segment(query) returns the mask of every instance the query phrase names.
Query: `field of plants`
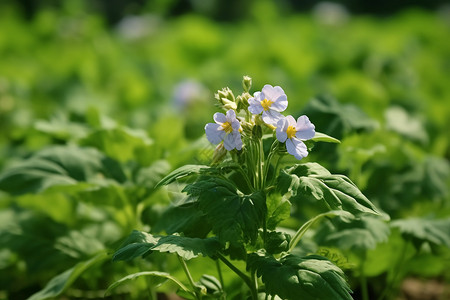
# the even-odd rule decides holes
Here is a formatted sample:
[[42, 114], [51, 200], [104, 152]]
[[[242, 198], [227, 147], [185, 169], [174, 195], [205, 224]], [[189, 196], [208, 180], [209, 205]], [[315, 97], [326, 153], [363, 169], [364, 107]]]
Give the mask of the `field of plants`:
[[0, 7], [0, 299], [281, 299], [450, 300], [450, 8], [430, 11], [407, 9], [387, 17], [350, 14], [340, 6], [325, 4], [308, 13], [295, 13], [266, 1], [253, 1], [246, 16], [233, 21], [217, 21], [199, 13], [165, 15], [163, 11], [128, 16], [111, 25], [99, 12], [88, 12], [75, 1], [69, 1], [60, 8], [42, 8], [26, 20], [14, 4]]

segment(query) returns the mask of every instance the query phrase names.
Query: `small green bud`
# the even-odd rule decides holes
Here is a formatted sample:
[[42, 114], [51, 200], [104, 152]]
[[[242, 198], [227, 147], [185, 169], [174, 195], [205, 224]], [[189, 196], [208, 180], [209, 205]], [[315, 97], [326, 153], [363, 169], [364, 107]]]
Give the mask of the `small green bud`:
[[262, 129], [260, 125], [255, 125], [252, 130], [252, 136], [258, 139], [262, 138]]
[[251, 77], [247, 76], [243, 76], [243, 80], [242, 82], [243, 88], [245, 92], [249, 92], [252, 84], [252, 80]]
[[215, 149], [215, 150], [213, 154], [213, 158], [212, 163], [213, 165], [216, 164], [220, 163], [225, 157], [227, 153], [227, 151], [224, 147], [223, 143], [220, 143]]
[[226, 110], [232, 109], [235, 110], [237, 109], [237, 106], [233, 92], [227, 87], [220, 90], [215, 94], [215, 97]]

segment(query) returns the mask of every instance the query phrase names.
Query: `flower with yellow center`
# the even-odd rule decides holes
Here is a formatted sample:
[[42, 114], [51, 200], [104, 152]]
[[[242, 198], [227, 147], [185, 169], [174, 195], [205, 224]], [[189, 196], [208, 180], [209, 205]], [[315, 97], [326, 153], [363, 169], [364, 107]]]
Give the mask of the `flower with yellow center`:
[[222, 113], [214, 113], [214, 119], [215, 123], [208, 123], [205, 127], [205, 131], [207, 138], [210, 142], [214, 144], [218, 144], [223, 141], [224, 148], [229, 151], [234, 149], [241, 150], [242, 148], [242, 143], [240, 131], [241, 126], [239, 121], [237, 120], [235, 111], [231, 109], [226, 112], [226, 115]]
[[262, 119], [265, 123], [270, 125], [275, 126], [279, 120], [283, 118], [281, 112], [285, 110], [288, 104], [286, 95], [281, 87], [277, 86], [265, 85], [260, 92], [255, 92], [253, 97], [248, 100], [249, 105], [248, 110], [253, 114], [257, 115], [262, 114]]
[[310, 121], [308, 117], [304, 115], [300, 116], [297, 121], [290, 115], [277, 122], [276, 136], [279, 142], [286, 143], [286, 148], [288, 153], [292, 155], [299, 160], [308, 155], [307, 146], [302, 142], [305, 140], [309, 140], [315, 136], [315, 127]]

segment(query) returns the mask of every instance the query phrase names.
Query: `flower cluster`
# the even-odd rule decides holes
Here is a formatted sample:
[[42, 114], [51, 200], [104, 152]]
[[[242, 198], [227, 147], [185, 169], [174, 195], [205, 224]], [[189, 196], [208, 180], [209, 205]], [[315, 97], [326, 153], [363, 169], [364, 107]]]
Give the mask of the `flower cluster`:
[[[287, 152], [300, 160], [308, 155], [307, 148], [303, 141], [311, 139], [315, 136], [315, 126], [312, 124], [307, 116], [303, 115], [296, 120], [291, 115], [285, 116], [280, 113], [285, 111], [288, 105], [287, 97], [283, 89], [279, 86], [274, 86], [267, 84], [261, 90], [254, 93], [252, 97], [248, 92], [251, 82], [249, 77], [244, 77], [244, 94], [235, 98], [230, 89], [225, 89], [219, 92], [215, 97], [222, 103], [227, 103], [227, 110], [226, 115], [219, 113], [214, 114], [214, 119], [215, 123], [206, 123], [205, 130], [207, 138], [212, 144], [218, 144], [222, 142], [226, 150], [230, 151], [234, 149], [241, 150], [243, 145], [241, 137], [242, 128], [240, 122], [254, 126], [260, 122], [267, 125], [268, 128], [276, 131], [276, 139], [281, 143], [285, 143]], [[252, 116], [240, 121], [236, 114], [240, 107], [247, 110]], [[250, 116], [247, 111], [245, 115]], [[233, 103], [232, 107], [229, 103]]]

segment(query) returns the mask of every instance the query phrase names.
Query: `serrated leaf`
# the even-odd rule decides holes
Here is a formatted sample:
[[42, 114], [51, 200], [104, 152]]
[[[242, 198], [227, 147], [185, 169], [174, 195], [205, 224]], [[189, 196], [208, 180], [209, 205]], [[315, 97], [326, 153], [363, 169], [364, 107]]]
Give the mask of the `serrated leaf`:
[[221, 248], [221, 245], [216, 237], [204, 239], [185, 237], [174, 235], [170, 235], [168, 236], [164, 236], [159, 239], [157, 244], [151, 249], [154, 251], [175, 253], [186, 260], [188, 260], [200, 256], [205, 256], [214, 257], [215, 253]]
[[59, 296], [67, 290], [80, 275], [92, 266], [107, 259], [108, 255], [105, 253], [101, 253], [86, 261], [81, 262], [77, 264], [72, 268], [58, 275], [51, 279], [43, 289], [29, 297], [28, 300], [37, 300], [52, 299]]
[[123, 284], [127, 281], [136, 279], [143, 276], [151, 277], [151, 283], [154, 288], [163, 284], [168, 280], [173, 282], [184, 291], [190, 293], [189, 289], [176, 278], [170, 275], [169, 273], [153, 271], [146, 271], [144, 272], [140, 272], [128, 275], [120, 279], [109, 286], [105, 292], [105, 296], [118, 286]]
[[278, 193], [271, 195], [267, 197], [266, 201], [267, 205], [267, 220], [266, 225], [268, 230], [274, 230], [280, 222], [290, 217], [291, 208], [291, 204], [285, 197], [281, 197]]
[[250, 195], [243, 195], [231, 182], [215, 177], [209, 177], [198, 181], [185, 187], [184, 191], [193, 196], [198, 197], [198, 208], [203, 211], [208, 221], [212, 224], [213, 232], [217, 234], [221, 242], [229, 242], [235, 244], [240, 244], [244, 242], [256, 240], [259, 228], [262, 228], [266, 212], [265, 195], [261, 192], [257, 192]]
[[315, 134], [315, 135], [311, 140], [315, 141], [316, 142], [323, 142], [336, 143], [340, 143], [340, 140], [337, 139], [328, 135], [316, 131]]
[[350, 294], [351, 290], [345, 280], [343, 271], [325, 258], [320, 256], [314, 255], [303, 257], [289, 255], [277, 260], [271, 256], [263, 255], [257, 253], [253, 253], [248, 256], [247, 266], [250, 270], [255, 271], [258, 277], [260, 277], [265, 285], [266, 293], [273, 295], [277, 295], [283, 299], [290, 299], [295, 300], [299, 299], [306, 300], [329, 299], [339, 300], [342, 299], [348, 300], [352, 299]]
[[367, 199], [353, 182], [345, 176], [341, 175], [336, 175], [330, 174], [327, 170], [316, 163], [308, 163], [306, 164], [301, 164], [280, 172], [278, 189], [284, 194], [288, 193], [292, 200], [296, 200], [301, 201], [302, 198], [313, 199], [325, 202], [330, 210], [345, 210], [353, 214], [369, 213], [378, 215], [382, 215], [374, 205]]
[[420, 246], [422, 243], [427, 242], [436, 245], [444, 245], [450, 249], [450, 218], [442, 219], [438, 219], [412, 218], [410, 219], [406, 219], [396, 220], [391, 223], [391, 226], [399, 229], [403, 236], [409, 238], [413, 241], [416, 246]]
[[0, 177], [0, 189], [12, 194], [17, 195], [28, 193], [36, 193], [41, 192], [53, 186], [60, 186], [75, 185], [79, 182], [101, 181], [105, 178], [110, 178], [122, 183], [126, 178], [118, 163], [108, 158], [95, 149], [89, 148], [82, 148], [71, 146], [53, 146], [40, 151], [30, 158], [6, 170]]
[[210, 168], [208, 167], [210, 166], [202, 165], [185, 165], [173, 171], [159, 181], [156, 187], [159, 187], [163, 185], [167, 185], [175, 181], [184, 177], [189, 176], [193, 174], [199, 174], [202, 169]]
[[134, 230], [127, 238], [122, 244], [120, 249], [115, 252], [112, 259], [114, 261], [122, 260], [126, 261], [131, 260], [135, 258], [143, 256], [149, 253], [153, 247], [157, 244], [158, 238], [148, 233], [140, 231]]

